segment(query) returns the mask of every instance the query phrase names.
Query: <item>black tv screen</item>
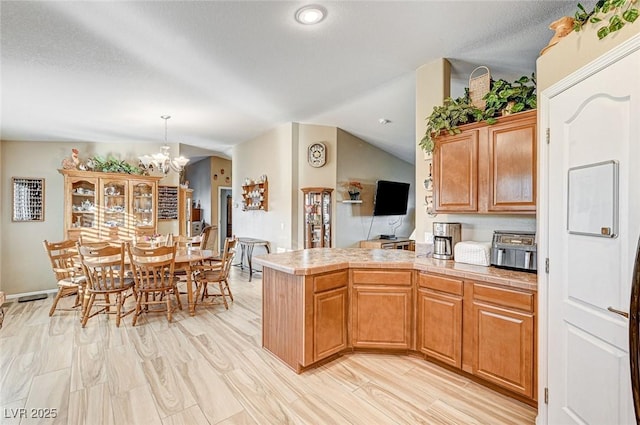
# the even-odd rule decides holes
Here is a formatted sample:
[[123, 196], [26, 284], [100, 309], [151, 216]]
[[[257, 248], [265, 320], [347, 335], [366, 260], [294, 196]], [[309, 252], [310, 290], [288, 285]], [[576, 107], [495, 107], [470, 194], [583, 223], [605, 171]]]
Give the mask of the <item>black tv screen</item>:
[[374, 202], [374, 207], [373, 216], [405, 215], [407, 211], [410, 183], [408, 183], [378, 180]]

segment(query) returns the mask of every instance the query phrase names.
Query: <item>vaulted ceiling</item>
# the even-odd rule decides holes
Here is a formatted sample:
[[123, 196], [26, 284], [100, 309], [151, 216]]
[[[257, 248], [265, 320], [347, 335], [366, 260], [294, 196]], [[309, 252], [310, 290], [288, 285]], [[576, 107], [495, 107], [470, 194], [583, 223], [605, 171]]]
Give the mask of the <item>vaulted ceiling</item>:
[[[0, 5], [1, 69], [1, 140], [30, 141], [86, 141], [116, 143], [158, 142], [164, 140], [164, 123], [159, 116], [169, 114], [168, 141], [180, 141], [194, 152], [230, 155], [231, 147], [288, 121], [337, 126], [409, 162], [414, 162], [415, 130], [415, 69], [437, 58], [448, 58], [452, 64], [452, 95], [460, 95], [474, 66], [487, 65], [496, 78], [514, 79], [534, 72], [536, 59], [553, 34], [547, 26], [558, 17], [574, 14], [576, 3], [572, 1], [319, 1], [328, 13], [320, 25], [304, 26], [294, 20], [295, 11], [306, 3], [286, 1], [2, 1]], [[391, 122], [380, 126], [381, 117]]]

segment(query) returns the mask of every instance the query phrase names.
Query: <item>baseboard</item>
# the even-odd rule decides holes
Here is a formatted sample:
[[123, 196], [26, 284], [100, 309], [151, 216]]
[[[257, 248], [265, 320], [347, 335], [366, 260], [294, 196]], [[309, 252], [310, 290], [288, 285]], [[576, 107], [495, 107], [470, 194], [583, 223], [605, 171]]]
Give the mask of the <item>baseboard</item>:
[[7, 301], [8, 301], [19, 298], [24, 296], [28, 296], [40, 294], [44, 293], [48, 294], [57, 292], [57, 289], [49, 289], [51, 290], [38, 291], [23, 293], [14, 294], [10, 295], [6, 295], [6, 297]]

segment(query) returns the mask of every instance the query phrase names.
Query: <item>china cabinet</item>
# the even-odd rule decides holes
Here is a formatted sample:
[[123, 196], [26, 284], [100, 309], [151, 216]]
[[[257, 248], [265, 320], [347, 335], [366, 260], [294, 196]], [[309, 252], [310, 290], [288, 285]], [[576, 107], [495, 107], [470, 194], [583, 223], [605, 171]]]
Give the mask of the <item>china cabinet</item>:
[[67, 238], [76, 240], [81, 236], [90, 239], [130, 239], [137, 235], [145, 235], [157, 233], [157, 190], [160, 177], [72, 170], [58, 170], [64, 177], [64, 225]]
[[327, 188], [311, 187], [313, 188], [301, 188], [304, 195], [304, 224], [305, 228], [304, 237], [304, 248], [332, 247], [331, 222], [332, 205], [331, 196], [333, 189]]

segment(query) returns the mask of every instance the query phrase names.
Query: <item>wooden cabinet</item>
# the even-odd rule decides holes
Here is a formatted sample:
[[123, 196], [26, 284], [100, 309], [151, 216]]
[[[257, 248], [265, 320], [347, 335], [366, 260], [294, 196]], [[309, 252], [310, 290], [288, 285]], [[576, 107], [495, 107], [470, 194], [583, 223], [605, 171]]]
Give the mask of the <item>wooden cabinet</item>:
[[463, 290], [463, 281], [424, 273], [420, 272], [418, 276], [417, 307], [417, 349], [428, 356], [457, 368], [462, 368], [462, 344], [463, 324], [462, 320]]
[[268, 211], [268, 181], [265, 181], [248, 184], [242, 186], [242, 197], [243, 201], [242, 208], [243, 211], [255, 210]]
[[346, 270], [314, 277], [313, 314], [314, 331], [313, 340], [313, 360], [317, 361], [326, 358], [347, 348], [348, 288], [348, 273]]
[[332, 247], [332, 223], [331, 219], [332, 211], [332, 203], [331, 196], [333, 189], [329, 188], [312, 187], [308, 188], [302, 188], [304, 203], [304, 248]]
[[400, 249], [404, 250], [415, 251], [415, 241], [410, 239], [403, 239], [399, 238], [395, 240], [381, 239], [364, 240], [359, 242], [359, 248], [382, 249]]
[[437, 212], [478, 212], [478, 149], [479, 129], [464, 131], [457, 135], [438, 138], [433, 160], [435, 208]]
[[518, 291], [475, 283], [473, 289], [473, 374], [495, 384], [532, 399], [536, 399], [535, 378], [535, 296], [531, 293]]
[[200, 208], [192, 208], [191, 216], [191, 220], [192, 222], [201, 221], [201, 215], [202, 209]]
[[436, 138], [433, 163], [435, 208], [437, 212], [448, 213], [535, 213], [536, 205], [536, 139], [536, 109], [500, 118], [496, 124], [475, 123], [460, 127], [461, 133], [454, 135], [446, 135]]
[[189, 237], [193, 236], [192, 233], [192, 219], [193, 197], [193, 189], [180, 187], [179, 190], [178, 213], [179, 235]]
[[106, 173], [72, 170], [58, 170], [64, 177], [64, 223], [66, 236], [71, 239], [78, 239], [81, 235], [88, 239], [131, 239], [137, 234], [154, 234], [157, 228], [157, 183], [161, 177], [140, 176], [116, 173]]
[[412, 316], [412, 271], [408, 270], [388, 271], [366, 270], [352, 270], [351, 326], [352, 330], [351, 342], [353, 347], [360, 348], [411, 349], [413, 329]]

